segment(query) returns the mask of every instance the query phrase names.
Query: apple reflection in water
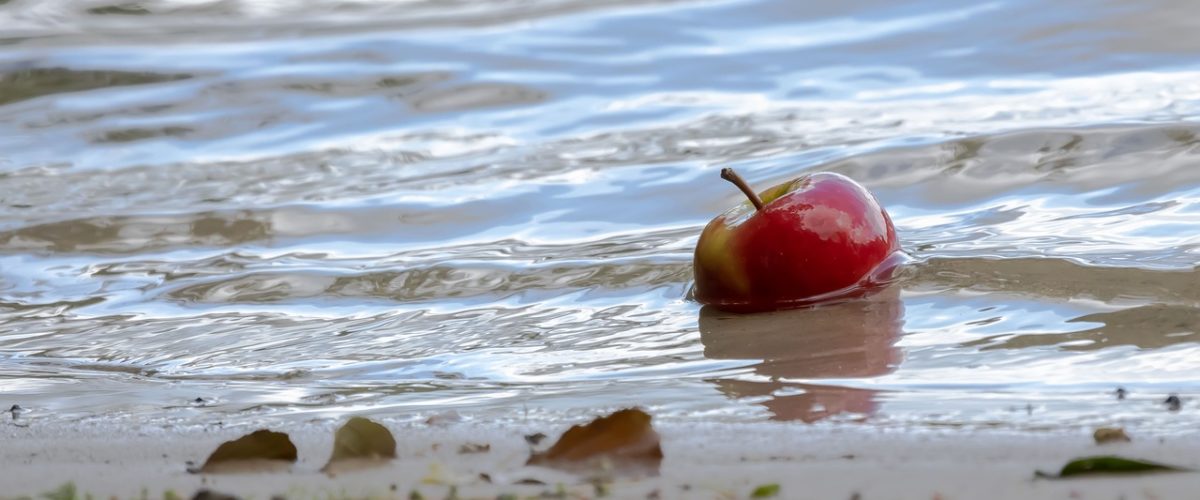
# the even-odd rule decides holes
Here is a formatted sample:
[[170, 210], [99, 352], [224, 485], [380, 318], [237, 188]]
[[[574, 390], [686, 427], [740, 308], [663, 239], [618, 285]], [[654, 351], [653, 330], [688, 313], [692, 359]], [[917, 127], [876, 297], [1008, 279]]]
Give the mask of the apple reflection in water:
[[860, 299], [809, 308], [743, 315], [727, 313], [706, 306], [700, 311], [699, 326], [705, 356], [711, 359], [741, 359], [762, 360], [753, 366], [755, 374], [771, 379], [764, 382], [732, 379], [717, 379], [713, 381], [722, 393], [734, 398], [769, 397], [763, 404], [771, 413], [774, 420], [797, 420], [813, 422], [842, 413], [869, 415], [876, 411], [875, 390], [806, 383], [785, 382], [780, 379], [863, 378], [891, 373], [900, 362], [901, 354], [895, 345], [902, 333], [904, 308], [899, 296], [899, 286], [893, 286]]

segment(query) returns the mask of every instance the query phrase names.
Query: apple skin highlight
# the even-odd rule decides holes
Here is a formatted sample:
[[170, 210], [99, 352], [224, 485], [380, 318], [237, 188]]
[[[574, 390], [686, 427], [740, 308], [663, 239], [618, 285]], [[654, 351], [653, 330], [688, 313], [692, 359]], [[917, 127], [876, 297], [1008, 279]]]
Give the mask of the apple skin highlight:
[[[701, 234], [694, 254], [695, 298], [702, 304], [733, 312], [754, 312], [792, 308], [851, 295], [901, 248], [890, 216], [867, 189], [847, 177], [834, 173], [823, 172], [806, 175], [770, 188], [758, 194], [763, 206], [759, 210], [749, 199], [710, 221]], [[747, 190], [743, 181], [727, 168], [722, 176]]]

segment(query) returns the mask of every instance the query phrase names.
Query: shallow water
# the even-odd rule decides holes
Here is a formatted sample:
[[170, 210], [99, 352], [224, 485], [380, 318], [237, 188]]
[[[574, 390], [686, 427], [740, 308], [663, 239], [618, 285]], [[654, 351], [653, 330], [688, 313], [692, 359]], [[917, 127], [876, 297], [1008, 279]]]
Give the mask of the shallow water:
[[[0, 5], [0, 403], [27, 409], [20, 417], [194, 422], [336, 417], [354, 412], [417, 418], [454, 410], [471, 419], [558, 418], [636, 403], [664, 419], [854, 421], [883, 426], [1079, 426], [1119, 423], [1164, 431], [1193, 429], [1200, 390], [1200, 69], [1193, 56], [1200, 42], [1187, 1], [1041, 2], [1008, 0], [963, 7], [947, 2], [852, 1], [820, 6], [781, 1], [223, 1], [183, 0], [137, 3], [13, 0]], [[692, 249], [703, 225], [742, 196], [716, 176], [728, 165], [761, 187], [819, 169], [844, 173], [869, 186], [889, 209], [912, 261], [892, 287], [867, 299], [811, 309], [737, 318], [703, 310], [689, 299]], [[1184, 397], [1184, 409], [1170, 413], [1161, 402], [1171, 392]]]

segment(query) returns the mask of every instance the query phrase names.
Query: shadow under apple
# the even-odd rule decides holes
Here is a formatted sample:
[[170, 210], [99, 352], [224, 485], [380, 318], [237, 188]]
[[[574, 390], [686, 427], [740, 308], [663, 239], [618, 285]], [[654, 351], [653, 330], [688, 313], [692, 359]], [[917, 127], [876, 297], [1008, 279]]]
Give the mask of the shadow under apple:
[[765, 382], [731, 379], [713, 379], [719, 390], [731, 398], [767, 398], [762, 404], [771, 412], [773, 420], [797, 420], [813, 422], [842, 413], [870, 415], [876, 410], [875, 390], [783, 381], [789, 379], [852, 378], [880, 376], [891, 372], [899, 365], [901, 355], [895, 344], [901, 335], [904, 321], [904, 306], [899, 297], [900, 287], [894, 285], [867, 296], [843, 302], [801, 309], [744, 315], [729, 313], [706, 307], [700, 311], [699, 326], [705, 357], [712, 359], [738, 359], [761, 360], [753, 366], [755, 373], [770, 379]]

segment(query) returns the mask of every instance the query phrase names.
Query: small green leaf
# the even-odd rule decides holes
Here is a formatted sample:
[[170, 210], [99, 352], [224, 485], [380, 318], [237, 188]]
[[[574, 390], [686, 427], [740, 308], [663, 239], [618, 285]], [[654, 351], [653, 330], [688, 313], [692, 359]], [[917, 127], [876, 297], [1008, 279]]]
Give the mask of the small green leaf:
[[1072, 460], [1063, 467], [1057, 476], [1039, 471], [1035, 474], [1039, 477], [1052, 478], [1064, 478], [1077, 476], [1094, 475], [1132, 474], [1162, 472], [1177, 472], [1189, 470], [1175, 466], [1114, 456], [1095, 456]]
[[58, 489], [42, 494], [43, 498], [50, 500], [76, 500], [77, 496], [76, 488], [73, 482], [68, 482], [63, 484]]
[[776, 496], [780, 491], [780, 485], [776, 483], [761, 485], [754, 489], [751, 494], [751, 498], [767, 498]]

